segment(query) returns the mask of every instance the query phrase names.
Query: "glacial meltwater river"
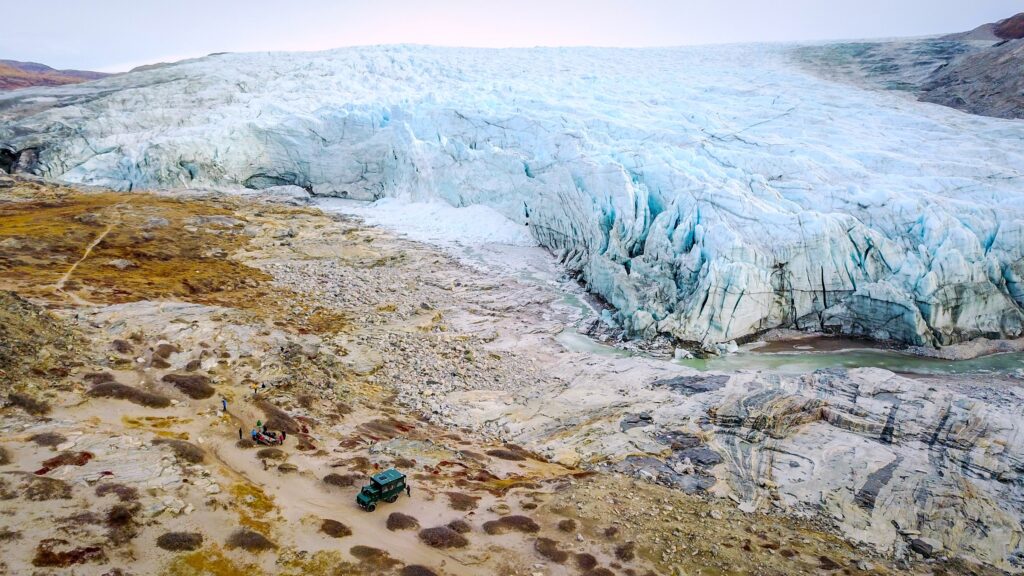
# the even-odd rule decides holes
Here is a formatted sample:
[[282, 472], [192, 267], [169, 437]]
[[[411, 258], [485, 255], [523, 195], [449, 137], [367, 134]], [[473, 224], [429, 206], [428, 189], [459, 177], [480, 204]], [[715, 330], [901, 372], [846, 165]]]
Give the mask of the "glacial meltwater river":
[[[899, 351], [868, 348], [823, 351], [761, 352], [754, 350], [745, 350], [733, 354], [702, 359], [698, 358], [674, 360], [672, 362], [702, 371], [733, 372], [741, 370], [762, 370], [786, 373], [806, 373], [825, 368], [845, 368], [878, 367], [898, 373], [927, 375], [954, 374], [1012, 373], [1019, 370], [1024, 372], [1024, 353], [1020, 352], [997, 354], [966, 360], [955, 361], [917, 356]], [[611, 356], [629, 356], [637, 353], [597, 341], [568, 327], [554, 338], [569, 350]]]

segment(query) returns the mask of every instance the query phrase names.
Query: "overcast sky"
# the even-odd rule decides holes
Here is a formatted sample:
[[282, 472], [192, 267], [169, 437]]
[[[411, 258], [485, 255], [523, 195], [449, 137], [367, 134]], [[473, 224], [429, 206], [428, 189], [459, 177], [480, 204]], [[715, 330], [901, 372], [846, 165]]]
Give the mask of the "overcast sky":
[[223, 51], [316, 50], [353, 45], [408, 43], [459, 46], [661, 46], [758, 41], [779, 41], [916, 36], [965, 30], [1024, 11], [1024, 0], [519, 0], [174, 0], [35, 0], [31, 5], [32, 18], [10, 18], [0, 34], [0, 58], [36, 61], [60, 68], [122, 71], [141, 64], [182, 59]]

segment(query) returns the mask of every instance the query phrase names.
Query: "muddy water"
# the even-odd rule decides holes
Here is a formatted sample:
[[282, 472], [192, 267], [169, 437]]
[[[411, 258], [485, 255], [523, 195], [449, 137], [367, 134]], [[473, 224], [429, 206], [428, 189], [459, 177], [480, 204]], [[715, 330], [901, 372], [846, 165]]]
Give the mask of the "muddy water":
[[1024, 353], [1014, 353], [1000, 354], [968, 360], [954, 361], [920, 357], [895, 351], [871, 349], [853, 349], [841, 351], [769, 353], [743, 352], [727, 356], [703, 359], [678, 360], [674, 362], [700, 370], [711, 370], [725, 372], [744, 370], [769, 370], [777, 372], [805, 373], [824, 368], [843, 368], [876, 367], [900, 373], [932, 375], [947, 374], [1003, 374], [1024, 371]]
[[[1005, 374], [1024, 373], [1024, 353], [1006, 353], [959, 361], [921, 357], [897, 351], [861, 347], [821, 351], [815, 350], [795, 350], [783, 352], [764, 352], [760, 350], [742, 351], [734, 354], [703, 359], [670, 360], [675, 363], [702, 371], [733, 372], [743, 370], [788, 373], [808, 373], [819, 369], [873, 367], [882, 368], [898, 373], [928, 375], [955, 374]], [[567, 329], [555, 337], [556, 341], [568, 350], [604, 356], [630, 356], [637, 353], [597, 341], [572, 329]]]

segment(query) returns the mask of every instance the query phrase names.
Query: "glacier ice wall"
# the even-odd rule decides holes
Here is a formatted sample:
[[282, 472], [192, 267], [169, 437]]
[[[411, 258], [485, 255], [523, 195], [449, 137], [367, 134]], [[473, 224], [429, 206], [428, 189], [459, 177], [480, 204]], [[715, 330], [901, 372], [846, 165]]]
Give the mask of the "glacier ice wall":
[[1024, 122], [975, 117], [887, 92], [864, 90], [816, 78], [792, 63], [790, 46], [747, 46], [679, 49], [446, 49], [402, 46], [355, 48], [316, 53], [222, 54], [69, 87], [24, 90], [0, 96], [0, 151], [8, 170], [27, 170], [67, 181], [128, 189], [239, 185], [257, 188], [294, 183], [318, 194], [363, 198], [442, 199], [455, 206], [486, 205], [523, 224], [617, 310], [617, 317], [633, 335], [663, 333], [709, 345], [780, 326], [812, 328], [923, 345], [944, 345], [975, 337], [1017, 337], [1022, 333], [1024, 296], [1024, 179]]

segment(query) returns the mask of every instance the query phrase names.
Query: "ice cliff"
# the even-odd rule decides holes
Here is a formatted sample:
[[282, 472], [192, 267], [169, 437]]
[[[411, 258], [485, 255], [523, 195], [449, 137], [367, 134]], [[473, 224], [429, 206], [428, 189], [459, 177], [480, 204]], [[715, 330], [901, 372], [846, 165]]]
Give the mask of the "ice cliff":
[[1017, 337], [1022, 333], [1024, 296], [1024, 179], [1024, 122], [970, 116], [891, 92], [861, 89], [820, 79], [793, 63], [791, 46], [750, 46], [680, 49], [550, 49], [494, 50], [387, 47], [352, 48], [318, 53], [220, 54], [69, 87], [22, 90], [0, 96], [0, 168], [119, 189], [299, 185], [318, 194], [365, 198], [442, 199], [455, 206], [485, 205], [522, 224], [617, 309], [616, 319], [636, 336], [663, 333], [710, 346], [778, 326], [798, 326], [926, 345], [943, 345], [975, 337]]

